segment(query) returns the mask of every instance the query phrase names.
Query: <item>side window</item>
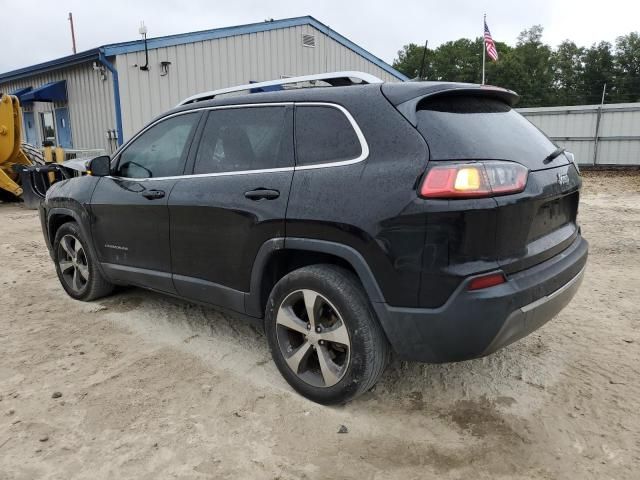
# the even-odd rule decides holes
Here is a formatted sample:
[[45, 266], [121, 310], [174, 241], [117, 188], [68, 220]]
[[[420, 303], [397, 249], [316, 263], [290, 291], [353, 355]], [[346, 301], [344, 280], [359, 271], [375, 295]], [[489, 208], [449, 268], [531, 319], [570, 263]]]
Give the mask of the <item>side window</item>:
[[297, 105], [295, 116], [296, 158], [298, 165], [302, 166], [357, 159], [362, 153], [361, 144], [353, 127], [344, 113], [336, 108], [321, 106], [311, 106]]
[[186, 150], [188, 140], [197, 123], [200, 113], [192, 113], [174, 116], [155, 125], [146, 131], [129, 145], [120, 155], [118, 164], [117, 175], [130, 178], [149, 178], [181, 175], [183, 171], [183, 156]]
[[287, 167], [293, 166], [293, 140], [290, 110], [284, 107], [249, 107], [215, 110], [210, 110], [195, 160], [194, 174], [216, 173]]

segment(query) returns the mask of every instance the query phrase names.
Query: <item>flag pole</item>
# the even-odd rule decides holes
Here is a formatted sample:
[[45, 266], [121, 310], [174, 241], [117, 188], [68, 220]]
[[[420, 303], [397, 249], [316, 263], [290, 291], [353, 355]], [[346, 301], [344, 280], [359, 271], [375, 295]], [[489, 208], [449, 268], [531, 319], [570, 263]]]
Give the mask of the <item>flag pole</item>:
[[485, 42], [484, 35], [486, 20], [486, 12], [483, 17], [482, 41], [482, 50], [483, 54], [482, 59], [482, 80], [481, 84], [484, 85], [485, 83], [485, 65], [486, 47]]

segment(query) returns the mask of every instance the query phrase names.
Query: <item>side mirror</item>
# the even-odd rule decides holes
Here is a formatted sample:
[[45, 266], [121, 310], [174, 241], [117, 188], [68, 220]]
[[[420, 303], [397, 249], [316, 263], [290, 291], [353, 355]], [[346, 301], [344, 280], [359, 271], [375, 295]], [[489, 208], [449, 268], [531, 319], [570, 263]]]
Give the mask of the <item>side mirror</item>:
[[110, 173], [110, 168], [111, 158], [105, 155], [104, 156], [94, 157], [89, 163], [88, 168], [90, 175], [99, 177], [102, 176], [109, 176], [111, 172]]

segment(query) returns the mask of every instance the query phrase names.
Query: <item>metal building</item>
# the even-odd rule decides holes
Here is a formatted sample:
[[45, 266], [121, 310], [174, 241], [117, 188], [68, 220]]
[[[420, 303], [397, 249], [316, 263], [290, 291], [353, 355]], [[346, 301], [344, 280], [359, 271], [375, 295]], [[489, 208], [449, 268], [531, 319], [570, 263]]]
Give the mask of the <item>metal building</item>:
[[640, 103], [621, 103], [616, 104], [523, 108], [517, 110], [561, 146], [574, 153], [579, 165], [604, 166], [608, 165], [623, 166], [640, 166]]
[[39, 146], [47, 140], [66, 148], [83, 149], [100, 148], [110, 152], [155, 116], [173, 107], [182, 99], [199, 92], [258, 81], [333, 71], [356, 70], [370, 73], [386, 81], [402, 81], [408, 78], [384, 62], [311, 16], [287, 19], [153, 38], [146, 41], [141, 40], [107, 45], [66, 57], [0, 74], [0, 91], [18, 95], [23, 106], [26, 141]]

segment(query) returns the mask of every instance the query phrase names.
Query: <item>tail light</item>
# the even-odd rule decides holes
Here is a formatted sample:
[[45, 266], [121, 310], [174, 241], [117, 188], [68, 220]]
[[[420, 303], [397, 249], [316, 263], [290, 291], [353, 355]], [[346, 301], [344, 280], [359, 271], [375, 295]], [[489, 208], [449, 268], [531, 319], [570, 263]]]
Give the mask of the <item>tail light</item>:
[[514, 162], [496, 161], [485, 161], [472, 163], [435, 165], [429, 169], [420, 189], [420, 196], [427, 198], [471, 198], [488, 197], [515, 193], [523, 191], [526, 185], [528, 173], [528, 169], [522, 165]]
[[494, 273], [474, 278], [469, 283], [467, 287], [468, 290], [477, 290], [487, 288], [505, 283], [506, 279], [503, 273]]

